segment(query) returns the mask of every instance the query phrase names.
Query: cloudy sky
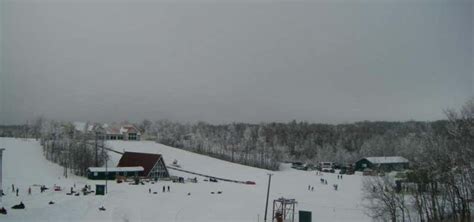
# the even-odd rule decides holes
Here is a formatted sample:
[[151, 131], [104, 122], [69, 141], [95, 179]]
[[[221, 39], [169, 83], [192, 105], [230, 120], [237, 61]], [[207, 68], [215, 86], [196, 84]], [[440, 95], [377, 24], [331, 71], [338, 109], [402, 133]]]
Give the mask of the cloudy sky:
[[187, 0], [165, 1], [115, 1], [111, 0], [91, 1], [2, 1], [0, 5], [1, 25], [0, 124], [22, 123], [38, 115], [61, 120], [119, 121], [124, 120], [139, 121], [144, 118], [189, 121], [205, 120], [213, 123], [305, 120], [313, 122], [340, 123], [367, 120], [433, 120], [443, 118], [443, 109], [460, 107], [473, 94], [473, 1], [443, 1], [341, 0], [331, 1], [317, 0], [275, 1], [270, 0], [220, 1], [191, 1]]

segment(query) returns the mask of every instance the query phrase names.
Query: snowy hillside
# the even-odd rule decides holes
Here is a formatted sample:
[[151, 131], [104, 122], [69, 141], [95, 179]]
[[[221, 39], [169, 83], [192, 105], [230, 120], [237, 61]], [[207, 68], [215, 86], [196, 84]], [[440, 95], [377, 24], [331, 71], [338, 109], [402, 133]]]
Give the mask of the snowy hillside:
[[[205, 182], [200, 176], [198, 183], [177, 184], [170, 182], [133, 186], [125, 183], [119, 184], [109, 180], [109, 193], [105, 196], [69, 196], [65, 194], [74, 183], [78, 188], [87, 184], [92, 185], [105, 183], [102, 181], [93, 181], [77, 177], [62, 178], [62, 168], [45, 160], [41, 152], [41, 147], [37, 141], [6, 138], [0, 138], [0, 147], [5, 147], [4, 158], [4, 188], [6, 195], [3, 199], [3, 205], [8, 211], [8, 215], [0, 215], [0, 221], [166, 221], [252, 221], [263, 220], [268, 171], [227, 162], [151, 142], [132, 142], [118, 141], [108, 142], [108, 146], [120, 151], [136, 151], [162, 154], [166, 163], [171, 164], [176, 158], [183, 169], [224, 178], [255, 181], [258, 185], [246, 185], [219, 181], [215, 183]], [[335, 174], [326, 174], [318, 177], [314, 172], [297, 171], [286, 167], [283, 171], [273, 172], [270, 201], [279, 197], [294, 198], [298, 201], [297, 210], [312, 210], [313, 221], [370, 221], [360, 205], [361, 193], [361, 177], [356, 175], [351, 176], [345, 175], [343, 180], [337, 180]], [[47, 191], [42, 194], [34, 184], [42, 184], [51, 187], [55, 184], [65, 187], [63, 191]], [[9, 208], [23, 200], [26, 210], [13, 210]], [[117, 153], [110, 153], [111, 158], [110, 165], [114, 165], [120, 157]], [[20, 187], [19, 197], [10, 191], [12, 183]], [[170, 170], [170, 174], [188, 177], [195, 177], [186, 173]], [[161, 193], [163, 185], [170, 186], [171, 192]], [[319, 182], [321, 177], [328, 180], [328, 185], [323, 185]], [[331, 185], [335, 183], [339, 184], [339, 190], [335, 191]], [[307, 190], [309, 184], [315, 187], [313, 192]], [[27, 189], [32, 186], [32, 195], [27, 195]], [[107, 211], [98, 211], [99, 206], [104, 206]], [[223, 194], [210, 194], [221, 190]], [[149, 189], [158, 193], [148, 194]], [[57, 204], [47, 205], [52, 200]]]

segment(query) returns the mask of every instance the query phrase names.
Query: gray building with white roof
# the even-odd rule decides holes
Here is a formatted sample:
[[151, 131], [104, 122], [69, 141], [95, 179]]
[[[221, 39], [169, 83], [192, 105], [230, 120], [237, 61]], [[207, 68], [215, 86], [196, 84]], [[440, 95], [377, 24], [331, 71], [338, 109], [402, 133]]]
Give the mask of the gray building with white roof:
[[403, 157], [399, 156], [386, 156], [384, 157], [366, 157], [361, 159], [355, 163], [355, 170], [358, 171], [362, 171], [366, 169], [370, 169], [375, 170], [388, 172], [389, 171], [398, 171], [406, 169], [408, 169], [409, 165], [409, 160]]

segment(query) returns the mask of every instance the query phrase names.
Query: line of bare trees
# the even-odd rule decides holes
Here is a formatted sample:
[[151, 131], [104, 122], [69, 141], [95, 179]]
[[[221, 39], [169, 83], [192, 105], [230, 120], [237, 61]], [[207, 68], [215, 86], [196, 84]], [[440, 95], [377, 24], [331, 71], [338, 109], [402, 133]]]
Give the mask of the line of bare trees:
[[107, 157], [107, 152], [102, 149], [104, 145], [104, 140], [103, 131], [100, 129], [95, 129], [89, 130], [90, 127], [86, 124], [84, 129], [76, 129], [71, 123], [67, 122], [47, 121], [43, 120], [41, 121], [35, 121], [35, 123], [41, 123], [41, 125], [31, 127], [34, 129], [38, 129], [40, 131], [38, 132], [33, 131], [33, 135], [39, 135], [37, 136], [41, 141], [44, 155], [47, 159], [64, 167], [64, 176], [67, 176], [68, 172], [81, 176], [85, 176], [88, 167], [97, 167], [103, 165]]
[[[381, 177], [369, 177], [364, 183], [364, 192], [368, 213], [375, 219], [382, 221], [457, 221], [466, 222], [472, 220], [472, 208], [474, 197], [474, 107], [474, 98], [465, 104], [459, 111], [451, 110], [446, 111], [448, 122], [445, 128], [445, 134], [435, 134], [431, 131], [427, 131], [420, 139], [416, 141], [418, 149], [414, 149], [410, 157], [412, 161], [411, 171], [397, 178], [389, 175]], [[400, 185], [396, 185], [398, 179]]]

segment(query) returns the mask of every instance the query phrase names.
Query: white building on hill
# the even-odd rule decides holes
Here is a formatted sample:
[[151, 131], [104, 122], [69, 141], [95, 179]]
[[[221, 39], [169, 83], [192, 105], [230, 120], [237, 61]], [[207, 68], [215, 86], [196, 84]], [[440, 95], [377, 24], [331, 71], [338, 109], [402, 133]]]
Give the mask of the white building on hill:
[[129, 124], [125, 124], [127, 125], [115, 126], [110, 126], [104, 127], [106, 132], [106, 140], [124, 140], [139, 141], [141, 138], [141, 134], [137, 127], [134, 127], [136, 126]]

